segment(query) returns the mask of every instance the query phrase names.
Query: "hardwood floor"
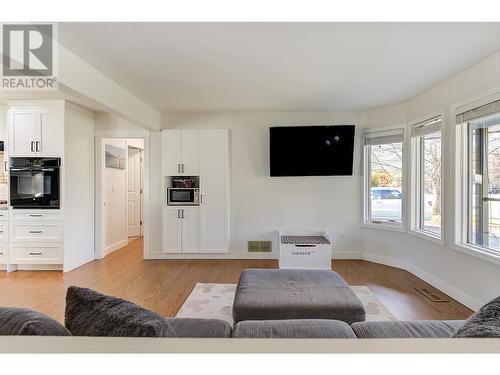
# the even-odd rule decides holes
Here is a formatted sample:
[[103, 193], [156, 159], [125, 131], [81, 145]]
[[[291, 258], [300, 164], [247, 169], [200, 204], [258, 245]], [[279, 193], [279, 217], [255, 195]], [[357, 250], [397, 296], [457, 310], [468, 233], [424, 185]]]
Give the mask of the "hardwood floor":
[[[22, 271], [11, 273], [0, 272], [0, 306], [10, 306], [27, 307], [47, 314], [62, 322], [64, 318], [65, 294], [68, 286], [75, 285], [92, 288], [104, 293], [130, 300], [144, 307], [166, 316], [174, 316], [197, 282], [216, 283], [237, 283], [241, 270], [248, 268], [277, 268], [276, 260], [142, 260], [143, 239], [135, 239], [127, 246], [111, 254], [102, 260], [94, 261], [67, 273], [52, 271]], [[417, 292], [414, 287], [426, 287], [436, 290], [428, 284], [404, 270], [360, 260], [334, 260], [334, 269], [351, 285], [367, 285], [398, 320], [421, 319], [464, 319], [473, 314], [471, 310], [451, 299], [449, 303], [433, 303]]]

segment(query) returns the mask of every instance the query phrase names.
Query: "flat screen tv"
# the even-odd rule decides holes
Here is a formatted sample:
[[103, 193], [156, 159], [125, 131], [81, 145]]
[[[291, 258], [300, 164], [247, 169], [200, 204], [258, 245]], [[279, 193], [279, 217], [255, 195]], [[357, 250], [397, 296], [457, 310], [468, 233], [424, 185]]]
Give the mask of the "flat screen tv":
[[314, 126], [270, 127], [270, 175], [274, 177], [295, 176], [321, 176], [352, 175], [355, 125], [336, 125], [334, 126]]

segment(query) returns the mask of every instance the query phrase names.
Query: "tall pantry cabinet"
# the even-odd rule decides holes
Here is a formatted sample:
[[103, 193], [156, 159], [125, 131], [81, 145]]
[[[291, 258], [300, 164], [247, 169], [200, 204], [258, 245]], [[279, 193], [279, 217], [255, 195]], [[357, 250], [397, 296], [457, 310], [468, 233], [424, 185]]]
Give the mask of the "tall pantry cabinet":
[[[229, 231], [229, 134], [227, 129], [167, 129], [162, 131], [162, 170], [164, 188], [163, 227], [163, 253], [228, 253]], [[199, 177], [200, 206], [167, 206], [167, 190], [170, 186], [172, 178], [178, 176]]]

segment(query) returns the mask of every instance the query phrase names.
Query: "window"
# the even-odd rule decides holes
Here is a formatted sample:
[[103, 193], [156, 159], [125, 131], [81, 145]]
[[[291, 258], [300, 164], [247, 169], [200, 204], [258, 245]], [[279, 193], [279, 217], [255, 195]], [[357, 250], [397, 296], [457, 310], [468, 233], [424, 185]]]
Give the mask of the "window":
[[389, 131], [378, 131], [366, 133], [364, 150], [365, 160], [365, 223], [386, 224], [394, 226], [402, 226], [403, 218], [403, 180], [403, 129], [398, 129]]
[[464, 155], [463, 165], [464, 175], [463, 193], [464, 195], [466, 223], [462, 239], [468, 244], [478, 246], [496, 254], [500, 254], [500, 100], [458, 115], [457, 122], [462, 128]]
[[434, 237], [440, 238], [442, 229], [442, 137], [441, 131], [442, 121], [440, 116], [428, 120], [414, 125], [411, 130], [412, 136], [412, 203], [411, 207], [412, 221], [412, 229]]

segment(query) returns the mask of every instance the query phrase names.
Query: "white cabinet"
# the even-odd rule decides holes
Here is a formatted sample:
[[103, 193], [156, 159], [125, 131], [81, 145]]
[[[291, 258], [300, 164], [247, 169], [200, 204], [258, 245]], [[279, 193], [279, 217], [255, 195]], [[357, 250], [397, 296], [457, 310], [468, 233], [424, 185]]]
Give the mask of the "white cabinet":
[[61, 264], [63, 261], [63, 248], [62, 244], [41, 244], [19, 243], [9, 245], [9, 263], [14, 264]]
[[64, 107], [52, 107], [13, 107], [9, 108], [8, 120], [9, 136], [9, 156], [62, 156], [64, 152]]
[[181, 243], [182, 239], [182, 223], [180, 219], [180, 209], [174, 208], [164, 208], [163, 223], [164, 228], [163, 231], [163, 251], [167, 253], [181, 253], [182, 251]]
[[181, 213], [182, 233], [182, 253], [200, 253], [200, 210], [197, 208], [183, 208]]
[[227, 208], [216, 209], [204, 208], [200, 210], [201, 214], [201, 243], [200, 252], [205, 253], [223, 253], [228, 251], [228, 225]]
[[200, 250], [200, 210], [197, 208], [185, 208], [166, 208], [164, 211], [164, 226], [163, 239], [164, 243], [163, 247], [165, 253], [198, 253]]
[[0, 243], [7, 243], [9, 240], [9, 228], [8, 221], [0, 221]]
[[164, 176], [187, 175], [199, 175], [199, 168], [200, 158], [199, 149], [200, 139], [199, 130], [195, 129], [167, 129], [162, 131], [162, 146], [163, 154], [162, 161], [163, 167], [162, 167]]
[[4, 244], [0, 244], [0, 265], [6, 265], [8, 262], [8, 246]]
[[165, 205], [164, 210], [163, 249], [164, 253], [223, 253], [228, 251], [229, 225], [229, 142], [227, 129], [167, 129], [162, 132], [163, 172], [164, 177], [180, 175], [199, 175], [201, 197], [199, 206], [178, 208]]

